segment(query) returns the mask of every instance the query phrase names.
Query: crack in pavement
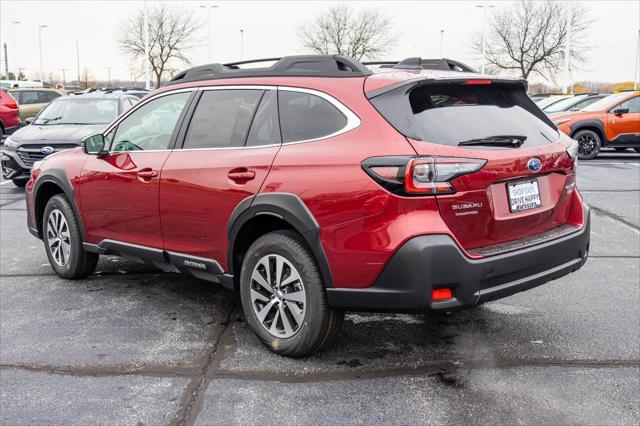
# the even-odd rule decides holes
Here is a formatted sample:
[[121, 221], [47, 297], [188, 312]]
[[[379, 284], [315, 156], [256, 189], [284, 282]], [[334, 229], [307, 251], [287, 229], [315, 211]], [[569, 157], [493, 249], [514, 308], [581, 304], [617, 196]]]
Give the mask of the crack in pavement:
[[[208, 371], [215, 361], [222, 362], [216, 357], [222, 337], [228, 329], [231, 329], [232, 322], [231, 318], [237, 305], [237, 300], [235, 300], [224, 322], [213, 327], [211, 333], [209, 340], [213, 341], [211, 348], [206, 352], [198, 375], [193, 378], [184, 390], [183, 395], [178, 406], [179, 407], [170, 424], [175, 425], [184, 425], [193, 423], [199, 412], [192, 412], [194, 406], [202, 397], [203, 390], [206, 390]], [[217, 333], [216, 332], [222, 325], [222, 329]], [[214, 368], [219, 367], [214, 364]]]
[[174, 424], [185, 424], [194, 420], [197, 413], [191, 409], [201, 402], [202, 390], [205, 390], [211, 380], [229, 379], [243, 381], [275, 381], [291, 383], [304, 383], [385, 378], [415, 375], [427, 375], [474, 370], [493, 369], [504, 369], [526, 367], [602, 368], [640, 368], [640, 359], [620, 360], [570, 360], [550, 358], [514, 359], [516, 358], [443, 361], [428, 362], [411, 367], [385, 368], [366, 370], [344, 371], [325, 371], [300, 374], [245, 370], [239, 371], [223, 371], [219, 369], [221, 363], [234, 348], [228, 347], [223, 353], [218, 351], [224, 337], [231, 335], [228, 322], [223, 327], [211, 349], [207, 352], [205, 366], [177, 366], [100, 366], [94, 367], [17, 364], [1, 364], [0, 370], [24, 370], [35, 372], [82, 377], [97, 377], [130, 375], [164, 377], [192, 377], [192, 384], [185, 389], [184, 402], [174, 417]]
[[622, 217], [616, 214], [607, 211], [598, 207], [592, 206], [594, 205], [589, 205], [590, 208], [597, 213], [615, 220], [635, 229], [636, 230], [640, 230], [640, 226], [628, 221]]

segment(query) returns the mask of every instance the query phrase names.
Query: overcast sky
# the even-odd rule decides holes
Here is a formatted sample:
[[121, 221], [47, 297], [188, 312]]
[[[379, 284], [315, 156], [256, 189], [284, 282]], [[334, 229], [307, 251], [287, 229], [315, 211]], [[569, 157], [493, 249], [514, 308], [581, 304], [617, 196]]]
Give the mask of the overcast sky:
[[[37, 77], [39, 65], [38, 56], [38, 25], [51, 25], [42, 30], [43, 60], [45, 75], [52, 71], [62, 76], [60, 69], [65, 68], [68, 81], [77, 77], [75, 41], [79, 41], [80, 69], [89, 68], [96, 79], [107, 80], [107, 67], [111, 67], [111, 79], [129, 79], [131, 61], [119, 51], [116, 41], [121, 23], [143, 6], [143, 1], [19, 1], [1, 0], [0, 5], [0, 42], [7, 43], [10, 70], [20, 67], [25, 68], [27, 76]], [[297, 40], [296, 29], [300, 24], [311, 19], [320, 11], [338, 2], [288, 1], [218, 1], [212, 15], [214, 62], [240, 60], [240, 29], [244, 29], [244, 59], [307, 53]], [[482, 30], [482, 9], [474, 7], [479, 1], [424, 1], [420, 2], [388, 1], [349, 2], [356, 8], [367, 7], [380, 9], [392, 19], [399, 37], [395, 48], [384, 59], [400, 59], [411, 56], [438, 57], [440, 52], [440, 30], [445, 29], [444, 56], [462, 61], [479, 68], [479, 63], [470, 47], [471, 39]], [[586, 69], [574, 71], [575, 80], [633, 81], [640, 16], [640, 0], [626, 1], [583, 1], [595, 23], [589, 33], [589, 43], [593, 46]], [[200, 1], [171, 1], [171, 5], [194, 11], [204, 24], [199, 33], [202, 45], [192, 50], [190, 56], [194, 65], [208, 63], [206, 13], [199, 5], [212, 2]], [[496, 8], [504, 7], [509, 3], [494, 1]], [[2, 52], [2, 70], [4, 74], [4, 52]], [[161, 2], [149, 1], [149, 6]]]

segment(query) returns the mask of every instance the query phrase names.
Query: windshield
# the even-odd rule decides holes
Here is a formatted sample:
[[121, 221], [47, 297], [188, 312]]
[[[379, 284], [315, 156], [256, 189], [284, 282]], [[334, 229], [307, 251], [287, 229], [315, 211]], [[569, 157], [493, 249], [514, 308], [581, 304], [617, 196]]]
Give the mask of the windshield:
[[564, 111], [572, 106], [584, 98], [585, 98], [585, 94], [580, 96], [575, 96], [561, 100], [554, 104], [544, 109], [544, 111], [548, 113], [553, 112], [557, 112]]
[[630, 95], [627, 93], [621, 93], [617, 94], [614, 94], [601, 99], [586, 107], [581, 110], [583, 111], [599, 111], [607, 109], [613, 106], [624, 99]]
[[[504, 135], [515, 135], [524, 140], [523, 147], [537, 146], [555, 142], [558, 138], [558, 132], [545, 114], [539, 110], [526, 94], [522, 86], [510, 84], [494, 84], [487, 85], [437, 84], [420, 86], [412, 90], [407, 97], [406, 88], [400, 88], [370, 99], [374, 106], [398, 131], [411, 138], [428, 142], [456, 146], [461, 142], [477, 139], [502, 137]], [[508, 136], [511, 140], [516, 136]]]
[[85, 125], [102, 124], [107, 124], [117, 117], [118, 101], [115, 99], [89, 99], [67, 98], [56, 100], [47, 105], [34, 122], [34, 124], [39, 125], [83, 124]]

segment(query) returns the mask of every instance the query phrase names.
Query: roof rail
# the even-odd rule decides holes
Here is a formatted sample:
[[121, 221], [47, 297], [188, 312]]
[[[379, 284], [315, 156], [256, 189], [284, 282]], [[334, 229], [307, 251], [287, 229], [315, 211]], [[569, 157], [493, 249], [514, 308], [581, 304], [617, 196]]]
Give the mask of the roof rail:
[[467, 72], [477, 73], [477, 71], [465, 64], [461, 62], [446, 58], [436, 59], [423, 59], [419, 57], [413, 57], [398, 61], [381, 61], [363, 62], [363, 65], [378, 65], [382, 68], [405, 69], [418, 69], [441, 70]]
[[[269, 58], [243, 61], [224, 64], [216, 63], [193, 67], [178, 74], [165, 85], [170, 85], [188, 82], [214, 79], [248, 77], [298, 76], [335, 77], [358, 77], [370, 75], [371, 71], [359, 62], [350, 58], [340, 55], [300, 55], [278, 58]], [[241, 69], [240, 65], [275, 61], [274, 65], [268, 67]]]

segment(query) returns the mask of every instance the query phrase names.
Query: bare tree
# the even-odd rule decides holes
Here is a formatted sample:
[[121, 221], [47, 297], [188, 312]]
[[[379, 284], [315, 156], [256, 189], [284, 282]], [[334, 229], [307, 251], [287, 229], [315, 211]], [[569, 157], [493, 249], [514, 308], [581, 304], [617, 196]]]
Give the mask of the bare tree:
[[324, 54], [340, 54], [359, 60], [366, 58], [372, 59], [387, 52], [395, 44], [397, 37], [392, 31], [392, 20], [384, 15], [379, 11], [374, 9], [363, 9], [356, 12], [347, 5], [333, 6], [319, 15], [312, 22], [304, 24], [298, 28], [298, 36], [305, 47], [317, 53]]
[[92, 76], [88, 68], [84, 68], [80, 76], [80, 78], [79, 85], [80, 85], [82, 89], [86, 89], [90, 87]]
[[172, 72], [178, 64], [189, 65], [190, 61], [186, 55], [188, 51], [194, 47], [197, 42], [195, 34], [202, 24], [194, 17], [192, 12], [179, 9], [173, 9], [163, 4], [148, 11], [149, 43], [149, 58], [144, 58], [145, 50], [144, 12], [140, 11], [121, 26], [118, 41], [120, 47], [123, 52], [135, 58], [143, 58], [149, 62], [156, 81], [156, 87], [159, 87], [165, 74]]
[[[587, 16], [586, 10], [578, 3], [559, 2], [550, 0], [544, 1], [521, 0], [497, 12], [488, 24], [486, 47], [486, 60], [490, 66], [496, 69], [517, 71], [523, 79], [528, 79], [532, 72], [552, 81], [555, 74], [561, 69], [566, 54], [570, 54], [573, 64], [585, 63], [586, 58], [584, 53], [587, 49], [585, 38], [587, 30], [592, 22]], [[474, 50], [481, 54], [482, 50], [482, 42], [479, 36], [474, 45]], [[568, 50], [569, 36], [571, 45]]]

